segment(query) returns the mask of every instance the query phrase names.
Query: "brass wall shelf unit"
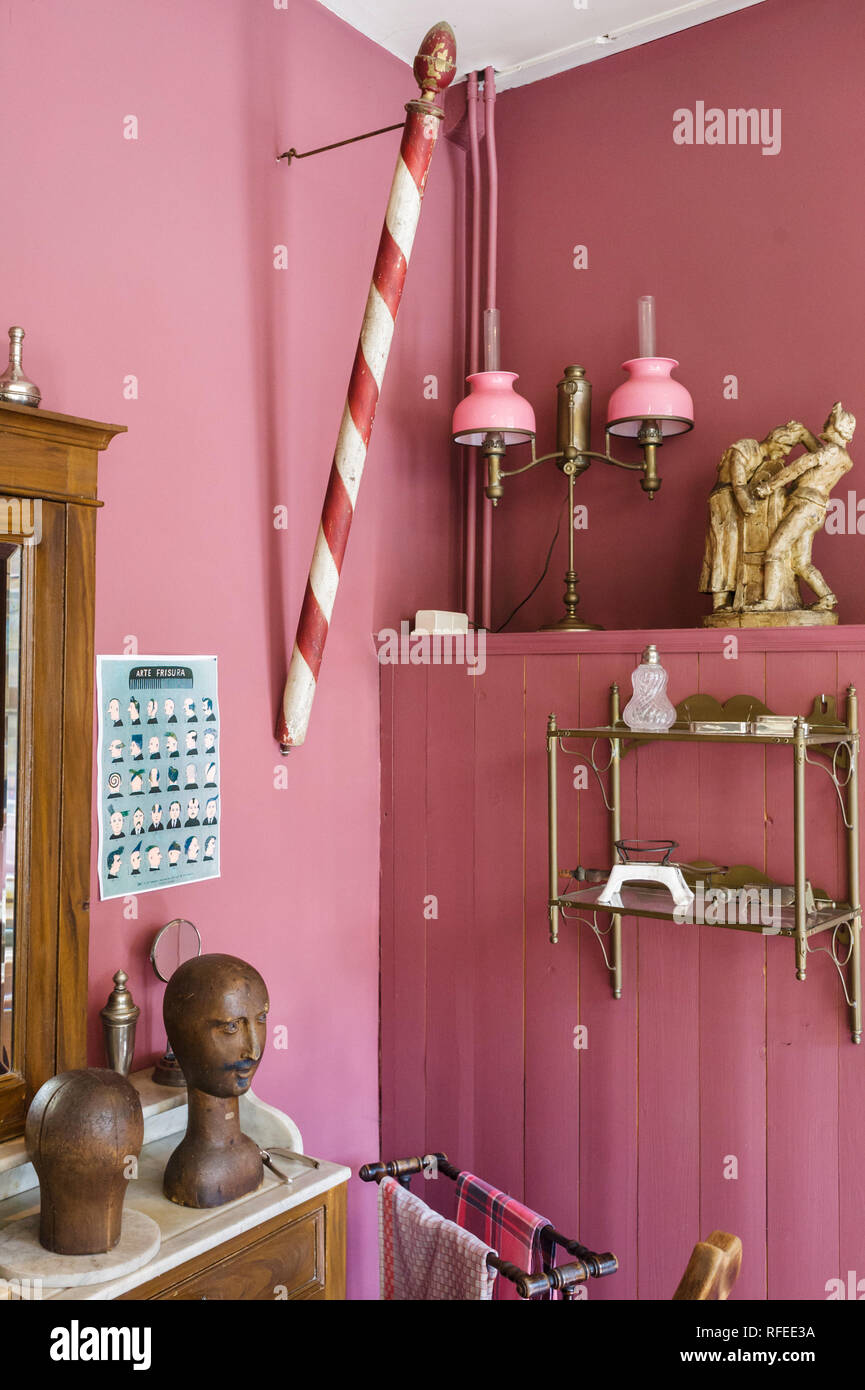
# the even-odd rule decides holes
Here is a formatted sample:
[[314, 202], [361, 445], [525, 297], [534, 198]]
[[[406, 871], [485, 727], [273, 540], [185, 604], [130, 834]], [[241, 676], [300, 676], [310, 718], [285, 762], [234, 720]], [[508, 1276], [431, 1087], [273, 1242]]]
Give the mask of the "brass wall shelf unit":
[[[796, 978], [805, 981], [808, 955], [819, 949], [827, 953], [836, 967], [850, 1012], [852, 1042], [859, 1044], [862, 1037], [861, 998], [858, 766], [859, 739], [857, 694], [853, 685], [847, 688], [846, 721], [839, 718], [834, 697], [818, 696], [808, 717], [791, 717], [787, 731], [750, 732], [765, 727], [760, 717], [778, 718], [758, 699], [742, 695], [721, 704], [708, 695], [693, 695], [678, 705], [676, 723], [664, 733], [636, 733], [621, 721], [618, 684], [611, 685], [609, 727], [561, 729], [553, 712], [547, 722], [549, 887], [550, 941], [557, 943], [560, 918], [584, 920], [597, 936], [612, 978], [614, 998], [621, 998], [623, 985], [622, 917], [633, 916], [795, 938]], [[647, 742], [683, 742], [699, 744], [784, 745], [793, 755], [794, 884], [785, 887], [748, 865], [722, 870], [708, 866], [702, 871], [713, 888], [728, 890], [732, 911], [720, 914], [705, 910], [708, 897], [716, 908], [720, 894], [699, 895], [687, 912], [674, 908], [666, 888], [625, 884], [615, 905], [599, 903], [609, 871], [559, 867], [558, 836], [557, 752], [574, 753], [567, 741], [591, 740], [590, 766], [595, 770], [609, 815], [611, 863], [617, 863], [616, 841], [621, 839], [621, 759]], [[806, 869], [806, 767], [809, 763], [824, 768], [834, 784], [847, 837], [847, 901], [837, 902], [811, 884]], [[768, 887], [776, 904], [770, 923], [750, 909], [753, 905], [744, 891], [746, 886]], [[609, 744], [609, 760], [599, 767], [594, 756], [596, 743]], [[830, 946], [811, 946], [812, 939], [830, 932]], [[718, 725], [741, 725], [747, 732], [724, 732]], [[561, 879], [581, 885], [573, 891], [561, 891]], [[715, 724], [713, 732], [694, 730], [694, 724]], [[609, 915], [608, 927], [599, 927], [597, 913]], [[689, 867], [692, 881], [700, 876], [699, 864]]]

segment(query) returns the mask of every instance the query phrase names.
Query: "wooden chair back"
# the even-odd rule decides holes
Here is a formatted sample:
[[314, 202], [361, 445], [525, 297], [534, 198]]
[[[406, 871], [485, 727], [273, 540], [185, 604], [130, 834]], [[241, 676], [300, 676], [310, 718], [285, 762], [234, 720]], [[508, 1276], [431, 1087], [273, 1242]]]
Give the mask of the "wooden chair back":
[[738, 1237], [724, 1232], [716, 1231], [710, 1234], [706, 1241], [698, 1243], [695, 1247], [681, 1281], [673, 1296], [673, 1301], [727, 1300], [740, 1272], [742, 1256], [742, 1243]]

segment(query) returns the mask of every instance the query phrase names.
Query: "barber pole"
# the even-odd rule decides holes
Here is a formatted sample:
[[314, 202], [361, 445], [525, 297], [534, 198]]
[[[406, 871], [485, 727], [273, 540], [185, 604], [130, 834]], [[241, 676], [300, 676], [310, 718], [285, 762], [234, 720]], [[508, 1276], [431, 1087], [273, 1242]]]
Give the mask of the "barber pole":
[[454, 78], [456, 53], [455, 37], [448, 23], [438, 23], [426, 34], [412, 68], [422, 96], [406, 105], [407, 116], [352, 371], [295, 640], [276, 735], [284, 755], [305, 739], [352, 519], [393, 334], [432, 155], [444, 113], [436, 101]]

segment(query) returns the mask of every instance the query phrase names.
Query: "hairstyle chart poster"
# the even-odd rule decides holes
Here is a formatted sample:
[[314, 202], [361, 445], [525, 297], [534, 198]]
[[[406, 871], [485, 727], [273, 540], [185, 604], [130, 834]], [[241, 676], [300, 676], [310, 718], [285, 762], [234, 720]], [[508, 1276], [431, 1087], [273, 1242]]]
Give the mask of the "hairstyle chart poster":
[[127, 896], [219, 876], [220, 773], [217, 657], [97, 657], [97, 693], [99, 716], [99, 878], [101, 899]]

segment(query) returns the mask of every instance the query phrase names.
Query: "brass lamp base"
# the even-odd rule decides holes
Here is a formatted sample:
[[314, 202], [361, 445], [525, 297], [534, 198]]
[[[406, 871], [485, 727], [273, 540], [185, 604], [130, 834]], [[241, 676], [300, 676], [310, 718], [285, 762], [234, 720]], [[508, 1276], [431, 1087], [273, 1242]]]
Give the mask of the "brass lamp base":
[[584, 621], [575, 615], [565, 614], [559, 621], [541, 626], [541, 631], [555, 631], [570, 632], [574, 631], [603, 630], [602, 626]]
[[[573, 555], [571, 554], [571, 565], [565, 574], [565, 589], [563, 598], [565, 613], [557, 622], [545, 625], [540, 630], [545, 631], [561, 631], [566, 632], [596, 630], [603, 630], [600, 626], [585, 621], [578, 617], [576, 611], [579, 603], [578, 584], [578, 577], [573, 567]], [[573, 515], [573, 476], [569, 477], [570, 500], [570, 514]], [[570, 544], [572, 550], [573, 542], [573, 532], [571, 532]]]

